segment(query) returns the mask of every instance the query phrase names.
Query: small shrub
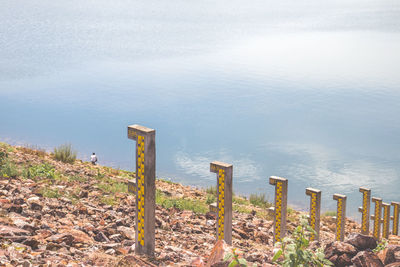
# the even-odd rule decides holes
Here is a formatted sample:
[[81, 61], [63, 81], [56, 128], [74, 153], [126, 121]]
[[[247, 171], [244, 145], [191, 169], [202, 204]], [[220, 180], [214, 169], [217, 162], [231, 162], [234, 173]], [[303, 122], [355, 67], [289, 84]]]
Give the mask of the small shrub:
[[54, 149], [54, 158], [59, 161], [66, 163], [70, 163], [71, 164], [75, 162], [76, 158], [76, 151], [73, 150], [71, 145], [69, 144], [65, 144], [60, 146], [59, 147]]
[[249, 200], [246, 199], [246, 198], [238, 196], [239, 197], [233, 196], [232, 202], [238, 204], [243, 205], [247, 205], [249, 204]]
[[19, 175], [19, 171], [17, 166], [12, 162], [8, 160], [5, 160], [0, 166], [0, 176], [2, 176], [8, 178], [14, 178], [18, 176]]
[[[226, 254], [224, 258], [224, 261], [226, 261], [230, 262], [228, 266], [229, 267], [245, 267], [249, 266], [246, 260], [237, 254], [239, 253], [236, 252], [236, 248], [232, 248], [232, 252]], [[258, 266], [255, 264], [251, 265], [254, 266]]]
[[[326, 259], [322, 248], [318, 248], [315, 252], [308, 248], [310, 242], [310, 238], [311, 234], [316, 234], [316, 232], [309, 226], [307, 218], [303, 215], [300, 220], [300, 225], [296, 227], [292, 234], [292, 237], [287, 237], [283, 238], [282, 242], [278, 242], [274, 245], [277, 247], [280, 247], [273, 257], [273, 262], [277, 262], [280, 266], [314, 266], [312, 267], [334, 266], [330, 261]], [[279, 262], [276, 261], [283, 255], [283, 260]]]

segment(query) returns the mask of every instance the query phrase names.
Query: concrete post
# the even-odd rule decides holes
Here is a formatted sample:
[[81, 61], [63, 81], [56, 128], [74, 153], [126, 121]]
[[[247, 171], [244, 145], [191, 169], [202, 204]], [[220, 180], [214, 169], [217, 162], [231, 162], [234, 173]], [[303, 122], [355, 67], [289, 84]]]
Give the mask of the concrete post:
[[375, 204], [375, 211], [374, 209], [375, 214], [371, 216], [371, 218], [374, 222], [373, 229], [373, 237], [374, 237], [378, 240], [380, 240], [380, 231], [381, 215], [382, 199], [380, 198], [372, 197], [372, 202], [376, 203]]
[[391, 205], [387, 203], [382, 203], [383, 211], [383, 217], [382, 224], [383, 222], [382, 233], [382, 237], [386, 239], [388, 239], [389, 235], [390, 219], [390, 211]]
[[398, 232], [399, 225], [399, 221], [400, 203], [398, 202], [391, 202], [391, 204], [393, 207], [393, 216], [391, 218], [393, 221], [393, 227], [392, 234], [395, 235], [399, 235], [399, 230]]
[[136, 228], [135, 253], [142, 254], [153, 255], [155, 247], [155, 168], [156, 164], [155, 135], [155, 130], [142, 126], [136, 125], [128, 126], [128, 138], [136, 141], [136, 192], [137, 190], [136, 199], [136, 216], [135, 220], [136, 224]]
[[281, 242], [286, 233], [287, 208], [287, 201], [288, 183], [288, 179], [272, 176], [269, 179], [269, 184], [275, 185], [275, 196], [274, 219], [274, 243]]
[[232, 245], [232, 183], [233, 167], [231, 164], [215, 161], [210, 164], [210, 172], [217, 173], [217, 209], [217, 217], [216, 232], [217, 240], [224, 240], [227, 244]]
[[362, 214], [361, 229], [361, 233], [365, 235], [369, 235], [369, 227], [370, 209], [371, 195], [371, 191], [372, 190], [361, 187], [360, 186], [359, 190], [363, 195], [363, 199], [362, 204], [363, 206], [358, 209]]
[[345, 230], [346, 216], [346, 202], [347, 198], [345, 195], [337, 194], [333, 194], [333, 199], [337, 201], [337, 207], [336, 226], [336, 240], [339, 241], [343, 241], [344, 239]]
[[319, 242], [320, 221], [320, 217], [321, 197], [321, 191], [316, 189], [310, 188], [306, 188], [306, 195], [310, 195], [310, 215], [309, 213], [310, 218], [309, 223], [310, 221], [310, 226], [313, 228], [316, 233], [316, 235], [312, 234], [310, 237], [310, 240], [318, 240]]

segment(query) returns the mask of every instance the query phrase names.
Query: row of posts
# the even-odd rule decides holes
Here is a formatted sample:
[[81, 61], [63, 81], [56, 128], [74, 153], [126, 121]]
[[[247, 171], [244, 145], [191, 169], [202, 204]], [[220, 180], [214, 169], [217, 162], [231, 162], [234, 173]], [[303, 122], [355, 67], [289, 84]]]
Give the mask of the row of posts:
[[[135, 252], [141, 254], [153, 255], [155, 247], [155, 170], [156, 163], [155, 144], [155, 130], [139, 125], [130, 125], [128, 129], [128, 138], [136, 141], [136, 181], [128, 181], [128, 191], [136, 194], [136, 215], [135, 219], [136, 229]], [[373, 222], [373, 230], [372, 235], [378, 240], [382, 237], [387, 239], [389, 235], [390, 221], [393, 220], [392, 235], [398, 235], [400, 202], [383, 203], [381, 198], [371, 197], [375, 205], [374, 214], [370, 217], [371, 189], [359, 188], [362, 195], [362, 205], [359, 209], [362, 215], [361, 234], [369, 235], [369, 226], [370, 218]], [[232, 187], [233, 165], [215, 161], [210, 164], [210, 171], [217, 174], [217, 207], [216, 240], [225, 240], [228, 244], [232, 244]], [[275, 205], [272, 209], [274, 216], [274, 242], [280, 242], [286, 233], [288, 179], [273, 176], [268, 179], [270, 184], [275, 186]], [[314, 229], [316, 234], [311, 236], [311, 240], [319, 240], [320, 224], [321, 191], [313, 188], [307, 188], [305, 192], [310, 198], [309, 224]], [[335, 240], [344, 241], [346, 217], [346, 195], [334, 194], [333, 199], [337, 201], [336, 229]], [[393, 208], [393, 216], [390, 216], [391, 205]], [[383, 226], [381, 236], [381, 224]]]

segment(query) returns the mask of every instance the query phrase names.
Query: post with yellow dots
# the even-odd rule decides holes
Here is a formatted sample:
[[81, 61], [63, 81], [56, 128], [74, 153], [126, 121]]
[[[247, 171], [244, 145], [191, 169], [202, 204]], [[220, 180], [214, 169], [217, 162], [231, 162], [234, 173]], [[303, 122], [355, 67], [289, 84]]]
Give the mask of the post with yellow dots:
[[369, 235], [369, 224], [370, 210], [371, 194], [371, 190], [366, 188], [360, 187], [359, 190], [363, 195], [362, 204], [363, 206], [358, 209], [362, 214], [361, 229], [361, 233], [365, 235]]
[[336, 226], [336, 241], [343, 241], [344, 239], [345, 230], [346, 216], [346, 202], [347, 198], [345, 195], [337, 194], [333, 194], [333, 199], [337, 201], [337, 207]]
[[136, 140], [136, 207], [137, 205], [135, 223], [136, 221], [136, 236], [135, 253], [142, 254], [153, 255], [155, 246], [155, 161], [156, 157], [155, 148], [155, 130], [139, 125], [128, 126], [128, 138], [131, 139]]
[[382, 201], [382, 199], [380, 198], [372, 197], [372, 202], [376, 203], [375, 204], [375, 206], [374, 215], [371, 215], [371, 219], [374, 221], [373, 230], [373, 237], [377, 238], [376, 239], [376, 240], [380, 240], [381, 219]]
[[275, 185], [275, 197], [274, 218], [274, 243], [281, 242], [286, 233], [287, 206], [288, 180], [284, 178], [273, 176], [269, 177], [269, 184]]
[[389, 235], [390, 219], [390, 211], [391, 205], [383, 202], [382, 205], [383, 209], [382, 230], [382, 237], [386, 239], [388, 239]]
[[392, 234], [395, 235], [399, 235], [398, 229], [399, 227], [399, 221], [400, 203], [398, 202], [391, 202], [391, 204], [393, 207], [393, 216], [391, 216], [391, 218], [393, 221], [393, 227]]
[[310, 237], [310, 240], [318, 240], [319, 242], [320, 222], [320, 216], [321, 196], [321, 191], [316, 189], [310, 188], [306, 188], [306, 195], [310, 195], [310, 208], [309, 221], [310, 225], [314, 230], [316, 233], [316, 235], [312, 234]]
[[210, 164], [210, 172], [217, 173], [217, 211], [218, 209], [217, 215], [216, 232], [217, 240], [224, 240], [227, 244], [232, 245], [232, 181], [233, 167], [231, 164], [215, 161]]

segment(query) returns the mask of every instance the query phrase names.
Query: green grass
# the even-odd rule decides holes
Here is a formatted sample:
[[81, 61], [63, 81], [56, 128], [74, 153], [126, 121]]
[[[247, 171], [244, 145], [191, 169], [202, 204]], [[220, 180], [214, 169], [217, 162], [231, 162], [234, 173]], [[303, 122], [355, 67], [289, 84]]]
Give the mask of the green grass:
[[265, 194], [251, 194], [249, 198], [251, 204], [253, 204], [255, 206], [263, 207], [267, 208], [272, 206], [272, 203], [269, 202]]
[[22, 174], [23, 178], [30, 179], [42, 178], [49, 179], [55, 179], [57, 176], [55, 169], [51, 164], [45, 163], [43, 164], [31, 166], [27, 168], [24, 169]]
[[117, 200], [114, 196], [106, 195], [104, 196], [100, 199], [100, 202], [104, 204], [113, 206], [117, 204], [118, 201]]
[[211, 194], [207, 194], [206, 204], [208, 205], [217, 201], [217, 200], [216, 196]]
[[70, 163], [71, 164], [75, 162], [77, 152], [73, 150], [71, 145], [69, 144], [65, 144], [60, 146], [59, 147], [54, 149], [54, 158], [59, 161], [66, 163]]
[[206, 193], [213, 195], [217, 196], [215, 195], [217, 195], [217, 190], [216, 186], [211, 186], [206, 188]]
[[243, 205], [249, 205], [250, 203], [250, 201], [243, 197], [237, 196], [233, 196], [232, 202], [236, 204]]
[[325, 211], [327, 212], [323, 213], [323, 217], [328, 217], [328, 216], [332, 217], [337, 215], [337, 212], [335, 211]]
[[101, 183], [97, 184], [97, 187], [106, 193], [126, 193], [128, 192], [128, 188], [127, 184], [119, 182], [114, 182], [110, 183]]
[[43, 187], [40, 192], [44, 196], [42, 197], [53, 198], [58, 198], [62, 196], [62, 194], [59, 189], [54, 189], [46, 187]]
[[157, 190], [156, 193], [156, 204], [160, 205], [165, 208], [167, 209], [173, 207], [174, 207], [181, 210], [190, 210], [196, 213], [204, 214], [208, 211], [208, 207], [205, 202], [198, 200], [194, 199], [178, 198], [172, 198], [167, 196], [159, 190]]
[[8, 178], [14, 178], [18, 176], [19, 174], [19, 170], [17, 165], [16, 165], [12, 162], [8, 160], [5, 160], [1, 163], [0, 168], [0, 176], [2, 176]]

